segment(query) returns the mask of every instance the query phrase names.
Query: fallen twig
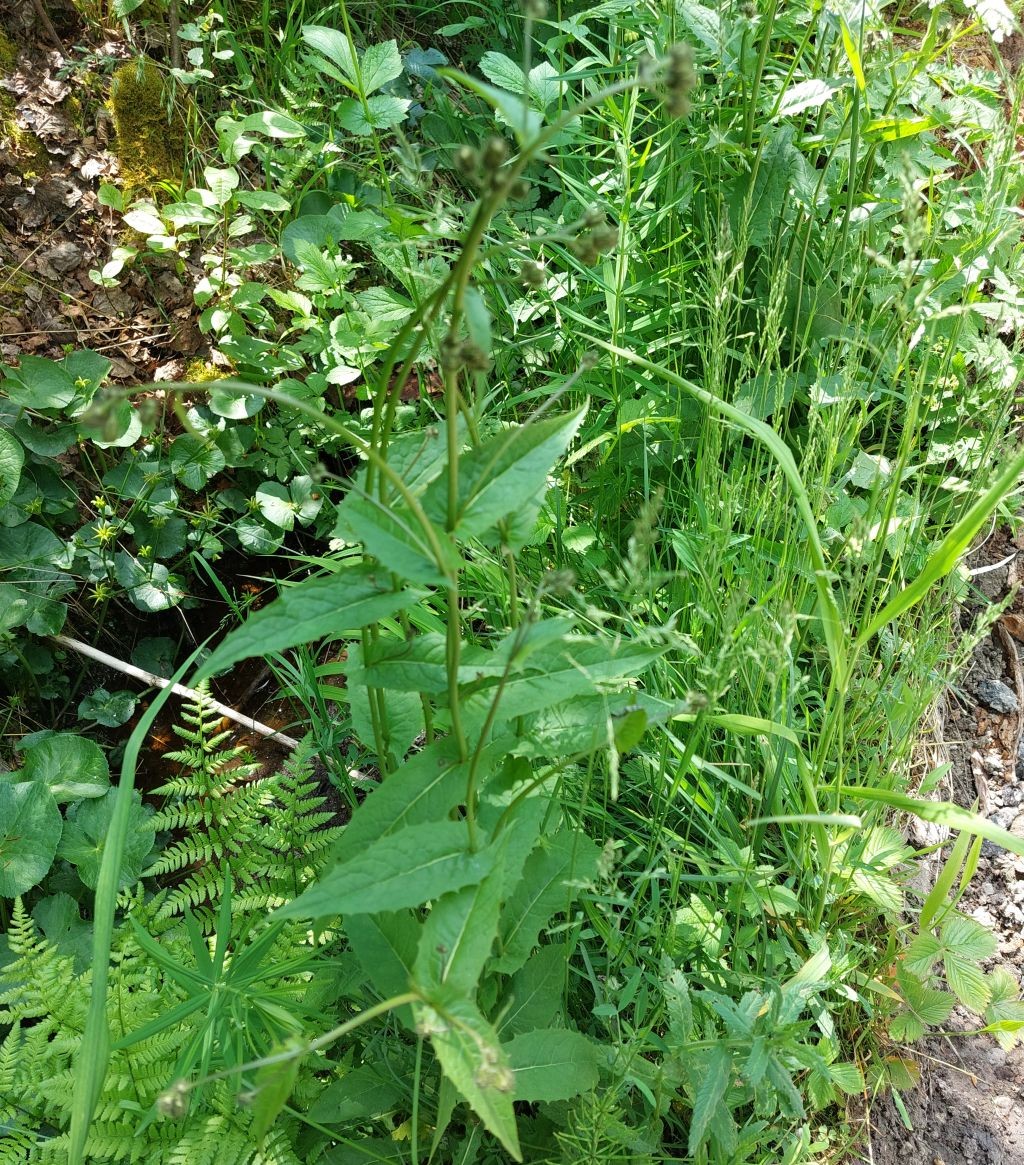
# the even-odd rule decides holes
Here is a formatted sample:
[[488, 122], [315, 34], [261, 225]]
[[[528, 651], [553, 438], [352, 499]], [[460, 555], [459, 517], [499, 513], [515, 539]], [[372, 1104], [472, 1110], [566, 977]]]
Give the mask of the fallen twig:
[[118, 659], [84, 642], [62, 635], [51, 636], [53, 641], [121, 673], [140, 680], [150, 686], [162, 688], [171, 687], [175, 694], [196, 701], [201, 699], [223, 716], [291, 750], [299, 748], [299, 741], [266, 725], [190, 688], [177, 684], [134, 665]]

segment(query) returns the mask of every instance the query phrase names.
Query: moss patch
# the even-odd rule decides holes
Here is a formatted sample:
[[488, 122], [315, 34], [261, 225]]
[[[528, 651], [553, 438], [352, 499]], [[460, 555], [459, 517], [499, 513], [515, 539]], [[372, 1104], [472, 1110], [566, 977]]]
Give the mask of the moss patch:
[[18, 55], [18, 47], [4, 32], [0, 27], [0, 73], [8, 73], [15, 67]]
[[185, 127], [180, 112], [174, 108], [168, 113], [168, 92], [160, 70], [150, 61], [141, 59], [122, 66], [113, 74], [108, 104], [115, 128], [117, 154], [124, 184], [133, 190], [148, 190], [161, 180], [179, 181], [183, 170], [185, 147]]

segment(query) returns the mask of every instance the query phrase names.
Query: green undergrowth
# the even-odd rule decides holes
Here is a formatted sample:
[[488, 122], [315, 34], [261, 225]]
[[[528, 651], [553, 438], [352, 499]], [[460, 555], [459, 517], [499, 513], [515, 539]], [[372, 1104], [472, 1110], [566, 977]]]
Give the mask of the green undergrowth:
[[[540, 1163], [689, 1160], [698, 1165], [856, 1160], [854, 1113], [916, 1080], [913, 1044], [961, 1005], [1008, 1047], [1024, 1026], [1019, 982], [994, 962], [995, 937], [957, 908], [986, 838], [1020, 853], [1024, 846], [982, 817], [931, 798], [944, 773], [914, 770], [918, 725], [994, 616], [954, 635], [956, 605], [977, 596], [963, 557], [992, 520], [1015, 521], [1024, 460], [1009, 422], [1021, 379], [1019, 94], [1007, 73], [959, 63], [964, 14], [680, 3], [464, 7], [439, 29], [418, 10], [373, 21], [361, 7], [279, 13], [273, 67], [246, 18], [186, 26], [187, 83], [213, 120], [218, 149], [177, 202], [107, 200], [138, 238], [95, 275], [114, 284], [131, 263], [197, 264], [197, 321], [227, 378], [162, 384], [167, 406], [110, 388], [105, 358], [89, 351], [5, 369], [0, 455], [7, 674], [65, 721], [77, 695], [61, 683], [52, 635], [94, 610], [108, 632], [122, 611], [190, 610], [214, 594], [235, 629], [196, 657], [167, 639], [141, 642], [139, 663], [202, 688], [180, 717], [177, 772], [143, 798], [132, 787], [140, 750], [169, 690], [154, 698], [123, 749], [120, 783], [112, 788], [103, 752], [79, 733], [25, 735], [0, 800], [18, 823], [1, 841], [9, 961], [0, 974], [1, 1070], [0, 1151], [13, 1161]], [[265, 660], [299, 709], [303, 747], [277, 776], [260, 770], [216, 727], [201, 684], [253, 658]], [[921, 890], [907, 813], [947, 828], [934, 887]], [[78, 720], [123, 724], [135, 697], [102, 689], [78, 704]], [[90, 519], [60, 494], [52, 459], [72, 448]], [[224, 572], [225, 554], [283, 579], [271, 601]], [[248, 70], [263, 99], [211, 109], [218, 68], [238, 93]], [[982, 14], [998, 39], [1013, 15], [994, 5]]]

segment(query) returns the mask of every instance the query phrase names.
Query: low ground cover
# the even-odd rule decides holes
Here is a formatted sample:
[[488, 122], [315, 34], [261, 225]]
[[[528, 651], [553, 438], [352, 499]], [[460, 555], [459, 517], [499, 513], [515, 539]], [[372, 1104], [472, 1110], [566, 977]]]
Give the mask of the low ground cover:
[[[117, 10], [149, 52], [108, 72], [153, 96], [184, 156], [179, 175], [142, 166], [137, 145], [95, 196], [120, 228], [89, 276], [99, 289], [172, 275], [192, 290], [202, 358], [155, 384], [125, 388], [101, 351], [76, 345], [58, 359], [27, 352], [4, 366], [0, 407], [0, 592], [11, 770], [0, 783], [0, 902], [7, 931], [0, 985], [0, 1155], [23, 1161], [841, 1162], [864, 1101], [913, 1082], [912, 1045], [960, 1005], [1009, 1046], [1024, 1024], [1019, 982], [993, 962], [995, 936], [958, 906], [986, 841], [1020, 855], [1024, 842], [983, 816], [936, 798], [944, 770], [917, 765], [918, 725], [998, 612], [986, 607], [965, 634], [953, 635], [957, 606], [977, 594], [962, 557], [992, 520], [1013, 521], [1024, 462], [1012, 424], [1021, 371], [1019, 93], [997, 46], [1016, 30], [1012, 11], [627, 3], [453, 7], [447, 25], [420, 6], [201, 10]], [[219, 722], [208, 684], [249, 666], [277, 677], [301, 739], [285, 764], [260, 767]], [[126, 679], [94, 686], [63, 665], [76, 633], [194, 690], [172, 715], [176, 740], [158, 787], [133, 785], [171, 688], [142, 705]], [[926, 838], [903, 829], [908, 813], [935, 828]], [[914, 873], [929, 852], [938, 875], [926, 885]], [[198, 647], [170, 631], [203, 625]]]

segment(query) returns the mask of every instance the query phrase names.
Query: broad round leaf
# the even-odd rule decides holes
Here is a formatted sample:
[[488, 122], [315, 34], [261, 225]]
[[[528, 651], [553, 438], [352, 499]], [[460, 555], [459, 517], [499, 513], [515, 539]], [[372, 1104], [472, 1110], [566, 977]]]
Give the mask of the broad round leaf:
[[214, 476], [224, 469], [226, 462], [222, 452], [212, 441], [205, 441], [186, 432], [175, 439], [171, 448], [170, 459], [172, 468], [176, 476], [190, 489], [199, 490]]
[[24, 451], [20, 442], [6, 430], [0, 429], [0, 506], [7, 504], [17, 491], [24, 462]]
[[38, 883], [47, 873], [52, 863], [62, 832], [61, 815], [54, 798], [44, 784], [29, 781], [14, 784], [4, 781], [0, 783], [0, 897], [14, 897], [24, 893]]
[[106, 758], [99, 746], [83, 737], [69, 733], [57, 733], [42, 740], [25, 750], [25, 764], [19, 775], [23, 780], [38, 783], [47, 788], [57, 801], [68, 801], [103, 796], [110, 785], [110, 775]]
[[[58, 851], [59, 855], [76, 867], [77, 872], [83, 883], [91, 889], [96, 889], [105, 843], [110, 830], [115, 807], [116, 790], [110, 789], [106, 795], [98, 800], [80, 803], [69, 811]], [[133, 791], [124, 851], [118, 879], [119, 888], [130, 886], [138, 880], [145, 861], [153, 845], [154, 829], [151, 821], [152, 811], [142, 805], [139, 792]]]

